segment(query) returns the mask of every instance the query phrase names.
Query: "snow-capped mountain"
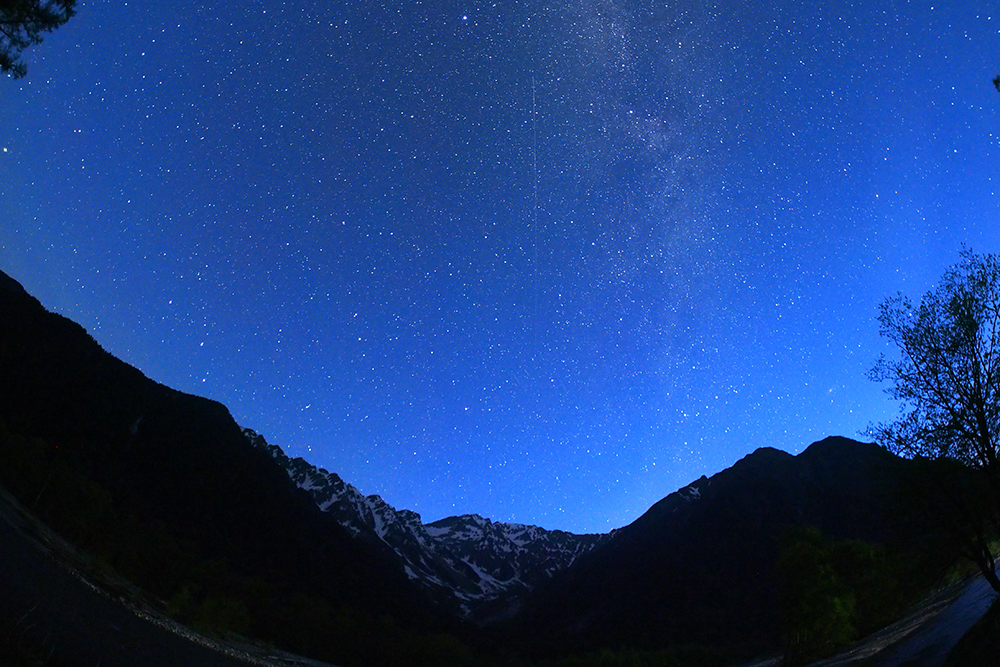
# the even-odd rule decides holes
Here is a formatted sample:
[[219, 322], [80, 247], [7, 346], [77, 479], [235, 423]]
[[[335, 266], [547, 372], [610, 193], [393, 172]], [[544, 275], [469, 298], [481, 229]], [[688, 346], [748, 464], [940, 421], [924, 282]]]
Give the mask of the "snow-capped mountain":
[[309, 492], [320, 508], [335, 517], [340, 524], [360, 539], [379, 540], [398, 556], [407, 575], [440, 596], [456, 601], [464, 614], [481, 618], [509, 613], [517, 598], [554, 574], [567, 568], [580, 557], [611, 538], [611, 534], [581, 535], [518, 524], [498, 522], [476, 515], [461, 515], [424, 525], [419, 514], [409, 510], [397, 510], [377, 495], [364, 495], [336, 474], [314, 466], [301, 458], [291, 458], [251, 429], [244, 429], [245, 436], [254, 447], [267, 451], [286, 471], [297, 486]]

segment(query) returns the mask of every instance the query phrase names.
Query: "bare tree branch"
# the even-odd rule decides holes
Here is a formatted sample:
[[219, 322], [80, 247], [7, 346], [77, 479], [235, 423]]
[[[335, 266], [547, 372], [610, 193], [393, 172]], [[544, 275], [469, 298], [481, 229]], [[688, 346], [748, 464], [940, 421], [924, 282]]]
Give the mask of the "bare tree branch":
[[892, 451], [913, 457], [954, 459], [982, 474], [992, 516], [969, 517], [970, 537], [978, 545], [974, 559], [981, 568], [990, 568], [987, 579], [1000, 590], [1000, 581], [991, 570], [995, 564], [988, 547], [1000, 522], [1000, 453], [997, 446], [1000, 435], [1000, 259], [993, 255], [979, 255], [965, 249], [961, 262], [947, 271], [938, 285], [924, 296], [917, 308], [902, 294], [887, 299], [879, 306], [880, 334], [898, 347], [901, 356], [895, 361], [880, 358], [868, 377], [891, 384], [885, 391], [901, 403], [901, 415], [896, 421], [870, 427], [878, 442]]

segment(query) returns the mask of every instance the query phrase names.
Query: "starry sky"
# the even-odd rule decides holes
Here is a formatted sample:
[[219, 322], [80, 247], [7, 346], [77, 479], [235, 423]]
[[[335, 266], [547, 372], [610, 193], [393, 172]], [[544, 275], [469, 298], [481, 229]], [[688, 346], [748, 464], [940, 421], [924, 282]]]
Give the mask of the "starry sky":
[[866, 372], [886, 346], [877, 334], [876, 304], [898, 290], [919, 298], [958, 257], [963, 244], [981, 252], [1000, 252], [997, 181], [1000, 164], [1000, 97], [990, 81], [1000, 70], [1000, 16], [977, 1], [780, 2], [664, 0], [381, 0], [249, 0], [245, 2], [82, 0], [75, 18], [27, 52], [28, 77], [0, 79], [0, 265], [49, 308], [79, 322], [109, 351], [166, 385], [222, 401], [241, 425], [428, 522], [460, 512], [578, 532], [602, 532], [630, 523], [661, 497], [766, 445], [795, 453], [827, 435], [855, 436], [897, 411]]

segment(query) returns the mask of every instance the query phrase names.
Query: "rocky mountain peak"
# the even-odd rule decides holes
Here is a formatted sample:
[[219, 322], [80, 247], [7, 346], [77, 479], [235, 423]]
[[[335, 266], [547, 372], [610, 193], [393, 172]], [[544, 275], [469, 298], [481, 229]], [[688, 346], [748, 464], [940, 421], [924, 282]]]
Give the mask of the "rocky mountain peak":
[[252, 446], [267, 452], [283, 467], [296, 485], [310, 494], [320, 508], [331, 515], [357, 538], [380, 543], [395, 554], [407, 576], [428, 588], [439, 600], [456, 605], [461, 612], [470, 617], [504, 614], [506, 606], [543, 581], [568, 567], [580, 557], [610, 539], [611, 535], [580, 535], [519, 524], [499, 522], [474, 514], [452, 516], [425, 525], [417, 512], [394, 508], [378, 495], [364, 495], [336, 474], [314, 466], [301, 458], [291, 458], [251, 429], [244, 429], [244, 435]]

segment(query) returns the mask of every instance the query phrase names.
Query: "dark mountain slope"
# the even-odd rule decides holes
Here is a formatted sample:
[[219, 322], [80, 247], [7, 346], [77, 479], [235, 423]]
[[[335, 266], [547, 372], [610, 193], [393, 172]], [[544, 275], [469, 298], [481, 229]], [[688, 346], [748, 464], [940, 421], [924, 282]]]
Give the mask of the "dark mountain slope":
[[162, 387], [104, 351], [79, 325], [46, 310], [15, 281], [0, 272], [0, 482], [53, 527], [118, 568], [187, 619], [254, 633], [263, 638], [331, 659], [355, 662], [371, 656], [367, 634], [377, 632], [369, 619], [392, 619], [390, 629], [416, 618], [425, 628], [439, 628], [422, 592], [414, 587], [393, 558], [356, 540], [290, 480], [269, 454], [252, 447], [222, 404]]
[[408, 510], [397, 510], [377, 495], [365, 496], [334, 473], [316, 467], [301, 458], [290, 459], [279, 447], [267, 443], [263, 437], [248, 428], [243, 431], [250, 443], [273, 457], [299, 487], [307, 491], [322, 510], [334, 518], [356, 538], [391, 551], [412, 580], [421, 584], [441, 603], [464, 617], [479, 620], [508, 615], [527, 591], [569, 566], [578, 558], [612, 536], [608, 535], [578, 535], [531, 526], [493, 521], [477, 515], [451, 517], [426, 525], [418, 514]]
[[620, 530], [617, 536], [538, 591], [520, 620], [522, 632], [533, 638], [536, 646], [576, 651], [633, 646], [654, 649], [681, 643], [730, 648], [734, 655], [752, 655], [780, 648], [782, 623], [776, 567], [780, 557], [783, 537], [795, 526], [814, 526], [830, 539], [858, 539], [877, 544], [894, 544], [919, 539], [919, 532], [895, 520], [898, 499], [895, 480], [908, 463], [875, 446], [840, 438], [830, 438], [814, 444], [797, 457], [771, 448], [761, 448], [712, 478], [703, 478], [660, 501], [634, 523]]
[[[885, 553], [851, 544], [842, 553], [871, 559], [837, 575], [852, 586], [874, 573], [921, 585], [947, 557], [937, 559], [936, 536], [908, 516], [895, 486], [915, 466], [878, 448], [842, 438], [824, 439], [798, 456], [761, 448], [725, 471], [673, 493], [610, 539], [543, 534], [529, 527], [498, 524], [476, 517], [458, 517], [424, 526], [414, 513], [396, 512], [374, 497], [363, 498], [333, 475], [304, 465], [283, 466], [271, 448], [242, 432], [222, 404], [165, 388], [105, 352], [79, 325], [47, 311], [13, 280], [0, 272], [0, 483], [55, 529], [144, 588], [176, 618], [206, 630], [235, 630], [311, 656], [349, 665], [485, 664], [446, 632], [460, 631], [456, 620], [446, 620], [406, 575], [417, 579], [420, 556], [438, 558], [433, 567], [423, 562], [426, 578], [471, 569], [461, 580], [469, 601], [502, 589], [503, 610], [518, 606], [513, 597], [538, 584], [518, 618], [497, 630], [504, 655], [522, 645], [551, 656], [600, 649], [655, 649], [682, 644], [709, 646], [736, 657], [779, 649], [782, 631], [780, 559], [794, 527], [815, 526], [820, 533], [799, 533], [806, 555], [837, 551], [836, 540], [860, 540], [885, 546]], [[910, 487], [924, 485], [925, 476], [910, 476]], [[545, 570], [545, 577], [524, 576], [528, 570]]]

